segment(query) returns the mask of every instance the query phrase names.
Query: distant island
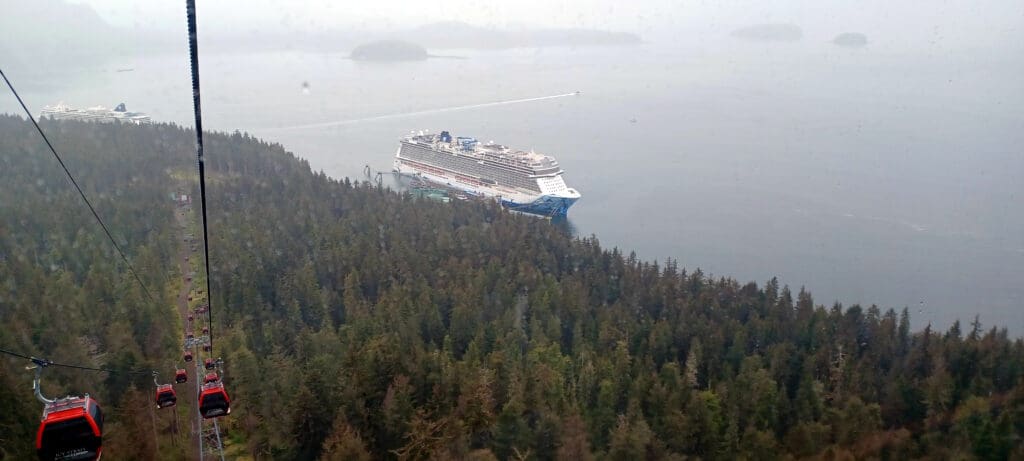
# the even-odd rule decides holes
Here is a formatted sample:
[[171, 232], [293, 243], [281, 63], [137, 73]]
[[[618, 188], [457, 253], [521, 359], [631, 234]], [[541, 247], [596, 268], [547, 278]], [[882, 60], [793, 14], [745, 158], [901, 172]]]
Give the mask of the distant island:
[[360, 45], [353, 49], [350, 55], [351, 59], [363, 61], [409, 61], [424, 60], [428, 58], [428, 53], [424, 48], [416, 44], [399, 40], [380, 40]]
[[572, 28], [531, 28], [527, 27], [506, 29], [485, 28], [455, 21], [447, 21], [428, 24], [399, 33], [403, 39], [415, 41], [430, 49], [499, 49], [523, 47], [566, 46], [590, 46], [635, 45], [643, 42], [638, 35], [631, 33]]
[[867, 36], [861, 33], [848, 32], [837, 35], [832, 41], [835, 45], [851, 48], [859, 48], [865, 46], [867, 43]]
[[800, 27], [790, 24], [771, 23], [767, 24], [757, 24], [744, 27], [735, 30], [730, 33], [733, 37], [746, 40], [757, 41], [791, 42], [800, 40], [802, 37], [802, 31]]

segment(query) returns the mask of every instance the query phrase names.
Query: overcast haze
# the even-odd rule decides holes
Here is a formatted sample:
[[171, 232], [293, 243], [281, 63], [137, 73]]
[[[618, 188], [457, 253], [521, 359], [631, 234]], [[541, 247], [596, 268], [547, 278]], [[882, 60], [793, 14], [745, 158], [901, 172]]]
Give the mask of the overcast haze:
[[[269, 0], [228, 0], [224, 1], [200, 1], [200, 19], [209, 34], [251, 31], [314, 30], [325, 31], [340, 28], [378, 28], [412, 26], [435, 21], [457, 20], [479, 25], [507, 26], [528, 25], [555, 27], [578, 27], [635, 32], [651, 40], [668, 40], [710, 30], [729, 30], [752, 23], [778, 22], [795, 24], [803, 28], [807, 39], [828, 40], [841, 31], [856, 31], [866, 33], [873, 43], [901, 49], [981, 47], [990, 46], [1021, 48], [1021, 27], [1024, 22], [1024, 2], [1013, 0], [984, 1], [954, 0], [928, 2], [875, 0], [861, 1], [783, 1], [777, 0], [707, 1], [648, 0], [630, 1], [608, 0], [586, 1], [543, 0], [493, 1], [457, 0], [434, 2], [383, 0], [364, 2], [320, 0], [300, 2], [284, 2]], [[149, 29], [178, 29], [177, 20], [183, 20], [180, 2], [140, 2], [132, 0], [93, 0], [86, 2], [111, 24]]]

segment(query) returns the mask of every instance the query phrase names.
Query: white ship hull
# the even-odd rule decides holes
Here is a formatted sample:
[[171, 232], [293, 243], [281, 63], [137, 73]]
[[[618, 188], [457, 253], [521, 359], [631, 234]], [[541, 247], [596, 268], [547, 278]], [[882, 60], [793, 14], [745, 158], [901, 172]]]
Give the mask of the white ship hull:
[[394, 162], [394, 171], [402, 175], [417, 178], [430, 183], [457, 190], [472, 196], [494, 199], [510, 209], [523, 212], [548, 216], [564, 216], [573, 203], [579, 198], [579, 194], [564, 193], [538, 194], [533, 194], [498, 186], [491, 186], [480, 184], [474, 184], [461, 178], [459, 174], [434, 168], [426, 168], [413, 162], [397, 157]]

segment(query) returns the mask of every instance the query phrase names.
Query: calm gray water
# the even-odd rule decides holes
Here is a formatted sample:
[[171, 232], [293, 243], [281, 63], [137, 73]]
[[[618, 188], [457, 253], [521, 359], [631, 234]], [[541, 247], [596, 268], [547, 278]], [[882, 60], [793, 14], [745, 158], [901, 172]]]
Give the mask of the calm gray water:
[[[1015, 336], [1024, 333], [1024, 222], [1022, 87], [1023, 58], [971, 54], [884, 54], [870, 47], [852, 50], [821, 43], [760, 44], [725, 40], [696, 47], [645, 45], [639, 47], [450, 52], [469, 59], [397, 63], [357, 63], [336, 54], [289, 52], [202, 55], [204, 121], [212, 130], [242, 130], [281, 143], [333, 177], [361, 177], [364, 165], [387, 171], [399, 136], [415, 129], [444, 130], [556, 155], [566, 171], [565, 180], [584, 195], [568, 216], [575, 231], [650, 259], [676, 258], [686, 268], [761, 282], [775, 276], [795, 289], [806, 285], [818, 302], [909, 307], [916, 326], [948, 327], [956, 318], [968, 322], [979, 313], [984, 326], [1007, 326]], [[6, 69], [34, 109], [61, 101], [78, 106], [127, 102], [129, 109], [147, 112], [156, 120], [190, 125], [191, 103], [186, 55], [137, 57], [66, 72], [23, 68]], [[529, 102], [387, 117], [380, 116], [577, 92], [581, 95]], [[0, 111], [14, 112], [12, 97], [0, 97]]]

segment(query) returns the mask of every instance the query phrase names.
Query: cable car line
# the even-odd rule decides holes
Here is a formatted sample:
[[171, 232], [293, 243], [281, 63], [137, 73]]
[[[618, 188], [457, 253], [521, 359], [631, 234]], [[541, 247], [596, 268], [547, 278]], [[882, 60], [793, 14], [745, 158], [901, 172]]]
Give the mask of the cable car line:
[[204, 254], [206, 274], [207, 296], [207, 314], [210, 331], [208, 335], [211, 355], [213, 355], [212, 312], [212, 298], [210, 266], [206, 191], [205, 178], [205, 165], [203, 147], [203, 137], [201, 115], [200, 88], [196, 18], [195, 0], [186, 0], [186, 6], [191, 73], [195, 121], [196, 142], [200, 191]]
[[[201, 107], [196, 16], [195, 0], [186, 0], [186, 8], [191, 76], [192, 83], [198, 168], [200, 188], [200, 204], [203, 233], [204, 259], [206, 274], [206, 303], [207, 322], [206, 341], [203, 350], [211, 356], [215, 356], [213, 348], [213, 332], [211, 275], [210, 266], [208, 221], [205, 176], [205, 157], [203, 149], [203, 136], [201, 116]], [[210, 444], [210, 455], [217, 455], [223, 461], [224, 457], [223, 447], [216, 418], [230, 415], [230, 401], [222, 380], [216, 371], [207, 375], [201, 383], [199, 379], [198, 359], [196, 365], [196, 384], [198, 392], [198, 411], [200, 436], [198, 437], [199, 459], [204, 460], [204, 439], [208, 433], [203, 432], [203, 420], [213, 419], [212, 424], [213, 439]], [[209, 371], [211, 358], [206, 358], [205, 366]], [[221, 360], [217, 359], [214, 368], [219, 368]]]
[[[33, 383], [34, 394], [43, 405], [43, 414], [36, 437], [35, 446], [40, 459], [80, 459], [97, 460], [101, 458], [103, 446], [103, 413], [98, 403], [87, 394], [80, 396], [72, 395], [51, 399], [43, 396], [41, 380], [43, 371], [50, 366], [115, 374], [152, 374], [155, 388], [154, 402], [157, 409], [176, 406], [177, 396], [173, 385], [188, 382], [186, 369], [176, 369], [173, 383], [161, 384], [155, 370], [122, 370], [61, 363], [0, 348], [0, 353], [31, 361], [35, 372]], [[207, 302], [205, 308], [207, 315], [207, 325], [202, 329], [206, 339], [202, 350], [213, 357], [212, 287], [209, 251], [209, 238], [202, 128], [195, 0], [186, 0], [186, 7], [195, 122], [197, 159], [200, 189]], [[203, 364], [209, 372], [200, 383], [198, 361], [195, 365], [198, 407], [197, 416], [201, 429], [205, 420], [212, 420], [212, 430], [215, 440], [211, 453], [218, 453], [222, 461], [224, 456], [217, 418], [231, 414], [230, 400], [219, 372], [222, 360], [208, 357]], [[158, 304], [103, 220], [5, 73], [0, 68], [0, 74], [74, 187], [137, 282], [148, 300], [154, 305]], [[155, 442], [159, 451], [159, 436], [156, 431], [156, 412], [151, 409]], [[204, 455], [202, 434], [198, 439], [200, 461]], [[191, 360], [191, 351], [186, 349], [185, 362]]]
[[[161, 384], [155, 370], [124, 370], [60, 363], [0, 348], [0, 353], [31, 361], [35, 372], [33, 388], [36, 397], [43, 405], [43, 415], [37, 433], [35, 447], [40, 459], [100, 459], [103, 447], [103, 413], [98, 403], [87, 394], [49, 399], [42, 394], [42, 373], [47, 367], [58, 367], [115, 374], [152, 374], [155, 388], [154, 402], [157, 409], [175, 406], [178, 399], [173, 384], [181, 384], [189, 380], [185, 369], [176, 369], [173, 383]], [[206, 339], [203, 351], [213, 356], [212, 288], [209, 249], [209, 238], [201, 112], [195, 0], [186, 0], [187, 21], [196, 136], [196, 151], [200, 190], [207, 302], [205, 306], [207, 324], [203, 331]], [[206, 357], [204, 366], [209, 372], [200, 383], [198, 360], [195, 366], [198, 407], [197, 416], [201, 429], [205, 420], [212, 420], [209, 425], [215, 438], [210, 454], [217, 453], [222, 461], [224, 456], [217, 418], [231, 414], [230, 400], [220, 373], [222, 360]], [[74, 187], [150, 302], [158, 304], [83, 190], [4, 72], [0, 68], [0, 74]], [[155, 442], [159, 443], [156, 428], [155, 412], [151, 410]], [[199, 438], [199, 458], [204, 459], [203, 434]], [[185, 362], [191, 360], [191, 351], [186, 349]]]
[[85, 203], [132, 274], [141, 287], [145, 295], [153, 304], [157, 304], [149, 290], [143, 282], [121, 248], [117, 243], [106, 225], [100, 217], [90, 201], [46, 135], [43, 131], [22, 99], [4, 72], [0, 68], [0, 73], [9, 88], [14, 95], [25, 112], [27, 116], [43, 139], [48, 147]]

